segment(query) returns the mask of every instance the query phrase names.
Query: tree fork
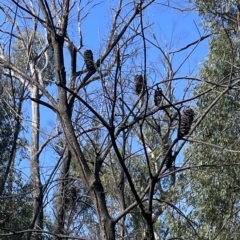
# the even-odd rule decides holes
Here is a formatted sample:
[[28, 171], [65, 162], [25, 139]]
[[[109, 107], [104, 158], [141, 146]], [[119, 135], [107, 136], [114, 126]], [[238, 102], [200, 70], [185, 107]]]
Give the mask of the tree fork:
[[[81, 150], [71, 122], [71, 117], [69, 113], [67, 99], [67, 94], [66, 90], [61, 86], [66, 86], [66, 75], [64, 65], [64, 61], [63, 48], [64, 38], [58, 34], [53, 45], [54, 49], [54, 53], [57, 75], [58, 91], [59, 95], [58, 112], [58, 116], [60, 121], [63, 128], [64, 134], [68, 143], [68, 147], [71, 154], [78, 162], [79, 170], [82, 174], [84, 183], [90, 191], [93, 198], [93, 200], [100, 224], [100, 229], [103, 239], [110, 240], [115, 240], [115, 235], [114, 224], [109, 214], [107, 209], [105, 196], [103, 187], [99, 177], [92, 174], [89, 168], [85, 158]], [[91, 180], [89, 183], [89, 178]]]

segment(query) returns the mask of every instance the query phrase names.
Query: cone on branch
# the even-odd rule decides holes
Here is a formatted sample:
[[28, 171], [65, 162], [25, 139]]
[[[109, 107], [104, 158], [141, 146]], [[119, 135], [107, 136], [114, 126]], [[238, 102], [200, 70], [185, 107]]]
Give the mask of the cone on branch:
[[73, 207], [75, 203], [75, 202], [77, 199], [77, 191], [75, 187], [76, 186], [71, 186], [73, 187], [68, 187], [66, 190], [66, 195], [65, 202], [67, 209], [69, 209]]
[[135, 86], [135, 90], [137, 95], [139, 95], [144, 91], [146, 86], [146, 82], [143, 77], [142, 75], [136, 75], [134, 80]]
[[93, 57], [93, 54], [91, 50], [85, 50], [84, 55], [84, 59], [86, 66], [89, 71], [94, 71], [95, 69]]
[[181, 120], [179, 130], [179, 134], [177, 135], [181, 138], [189, 133], [189, 132], [191, 128], [192, 122], [193, 122], [195, 113], [194, 113], [193, 109], [189, 108], [188, 108], [184, 110], [182, 116], [181, 115]]
[[70, 189], [69, 196], [72, 200], [74, 202], [77, 198], [77, 191], [75, 187], [71, 187]]
[[155, 91], [154, 96], [154, 100], [155, 106], [160, 106], [162, 101], [162, 93], [163, 95], [162, 90], [161, 88], [157, 88]]
[[169, 150], [169, 153], [168, 150], [170, 147], [170, 145], [168, 144], [164, 144], [162, 148], [163, 154], [163, 155], [165, 158], [165, 162], [166, 168], [171, 168], [172, 166], [172, 150]]

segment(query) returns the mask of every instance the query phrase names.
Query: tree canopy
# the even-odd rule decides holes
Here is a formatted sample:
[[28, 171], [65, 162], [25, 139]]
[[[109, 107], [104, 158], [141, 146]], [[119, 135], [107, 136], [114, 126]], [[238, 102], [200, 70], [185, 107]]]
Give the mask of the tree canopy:
[[[177, 3], [150, 0], [144, 1], [68, 1], [16, 1], [1, 2], [0, 31], [1, 35], [0, 56], [1, 101], [0, 106], [0, 177], [1, 183], [0, 238], [11, 239], [145, 239], [239, 239], [239, 149], [238, 129], [239, 101], [239, 24], [240, 9], [238, 1], [201, 1]], [[174, 33], [180, 23], [184, 23], [187, 13], [197, 11], [202, 19], [201, 25], [192, 24], [197, 34], [187, 38], [186, 32]], [[203, 52], [202, 44], [208, 40], [209, 50], [204, 59], [194, 59]], [[178, 15], [180, 20], [170, 25], [174, 14]], [[195, 13], [194, 18], [199, 19]]]

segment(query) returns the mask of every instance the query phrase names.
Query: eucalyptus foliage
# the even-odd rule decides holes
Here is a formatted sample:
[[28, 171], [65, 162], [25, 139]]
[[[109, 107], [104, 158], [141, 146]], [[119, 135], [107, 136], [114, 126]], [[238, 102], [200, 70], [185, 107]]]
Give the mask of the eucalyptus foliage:
[[[198, 110], [199, 117], [205, 114], [210, 105], [220, 96], [214, 107], [213, 106], [198, 127], [192, 142], [185, 152], [185, 159], [190, 170], [183, 173], [178, 179], [176, 191], [179, 195], [178, 202], [181, 210], [186, 214], [186, 218], [180, 218], [176, 216], [175, 221], [170, 223], [171, 233], [192, 239], [240, 239], [239, 225], [240, 221], [239, 209], [240, 203], [240, 196], [239, 192], [240, 188], [239, 147], [240, 143], [239, 132], [240, 120], [239, 116], [240, 102], [240, 97], [238, 88], [239, 74], [239, 39], [231, 35], [231, 31], [227, 29], [223, 29], [211, 39], [209, 46], [210, 52], [206, 60], [200, 70], [200, 76], [203, 81], [195, 89], [195, 95], [199, 94], [210, 88], [213, 89], [210, 94], [203, 95], [197, 101], [196, 106]], [[227, 87], [235, 83], [235, 88]]]

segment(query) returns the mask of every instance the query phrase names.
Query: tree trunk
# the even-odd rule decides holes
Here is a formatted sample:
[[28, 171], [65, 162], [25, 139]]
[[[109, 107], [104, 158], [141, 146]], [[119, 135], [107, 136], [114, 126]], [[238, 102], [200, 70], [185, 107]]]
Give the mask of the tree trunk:
[[105, 192], [101, 182], [98, 174], [93, 174], [88, 167], [87, 163], [81, 150], [79, 144], [75, 135], [73, 127], [71, 123], [71, 119], [69, 119], [69, 116], [66, 110], [60, 113], [59, 117], [62, 124], [65, 136], [68, 141], [69, 150], [70, 150], [72, 157], [76, 159], [78, 163], [77, 165], [79, 169], [79, 171], [83, 177], [82, 179], [85, 185], [88, 189], [94, 204], [96, 212], [98, 216], [99, 223], [102, 239], [107, 240], [115, 240], [115, 224], [112, 220], [108, 212], [105, 196]]
[[152, 218], [150, 213], [145, 213], [144, 216], [146, 222], [144, 235], [143, 240], [155, 240], [154, 231]]
[[[58, 189], [58, 193], [56, 199], [56, 211], [55, 216], [56, 216], [54, 224], [54, 233], [59, 234], [64, 234], [65, 211], [66, 202], [66, 198], [65, 194], [66, 190], [67, 180], [69, 173], [69, 168], [70, 166], [71, 156], [70, 152], [67, 148], [64, 153], [62, 166], [61, 168], [61, 172], [59, 177], [60, 179]], [[57, 238], [55, 239], [59, 239], [61, 238]]]
[[57, 74], [58, 94], [59, 98], [58, 107], [58, 115], [67, 143], [67, 145], [71, 153], [72, 157], [76, 159], [78, 164], [77, 165], [82, 176], [82, 179], [85, 185], [88, 189], [93, 200], [96, 212], [97, 212], [102, 239], [107, 240], [115, 240], [115, 234], [114, 223], [109, 215], [106, 203], [105, 195], [103, 187], [98, 174], [100, 172], [93, 174], [90, 170], [86, 160], [83, 153], [80, 148], [78, 140], [75, 134], [71, 119], [71, 108], [67, 101], [67, 93], [63, 86], [66, 87], [66, 74], [64, 64], [64, 56], [63, 52], [64, 40], [64, 36], [57, 35], [52, 39], [53, 41], [54, 53], [56, 70]]
[[[36, 229], [43, 229], [43, 208], [42, 210], [43, 202], [43, 197], [42, 186], [40, 178], [39, 153], [39, 134], [40, 120], [39, 103], [32, 101], [32, 127], [31, 138], [30, 161], [31, 180], [33, 192], [32, 190], [33, 200], [33, 228]], [[40, 99], [39, 92], [40, 91], [36, 88], [38, 87], [33, 86], [31, 92], [31, 97], [36, 99]], [[33, 239], [41, 239], [40, 235], [34, 234], [34, 232], [30, 238]]]

